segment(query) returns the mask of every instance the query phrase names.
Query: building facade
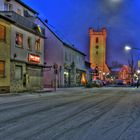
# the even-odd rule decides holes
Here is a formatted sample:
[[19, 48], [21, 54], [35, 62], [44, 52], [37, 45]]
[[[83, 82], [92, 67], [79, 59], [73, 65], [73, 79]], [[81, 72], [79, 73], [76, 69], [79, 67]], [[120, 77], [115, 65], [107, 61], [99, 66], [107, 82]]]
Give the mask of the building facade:
[[106, 46], [107, 30], [104, 28], [103, 27], [101, 31], [96, 31], [92, 28], [89, 29], [90, 45], [90, 58], [91, 68], [94, 69], [98, 70], [98, 77], [101, 79], [103, 79], [103, 76], [110, 71], [109, 70], [109, 69], [106, 63]]
[[10, 42], [11, 44], [10, 40], [11, 36], [10, 37], [11, 31], [11, 26], [9, 21], [5, 18], [2, 18], [0, 15], [0, 93], [3, 92], [9, 92], [10, 90]]
[[[36, 20], [36, 24], [38, 24], [42, 27], [45, 28], [45, 33], [47, 38], [45, 40], [44, 58], [44, 61], [45, 65], [43, 74], [44, 80], [44, 87], [47, 88], [56, 86], [59, 87], [63, 87], [64, 85], [64, 75], [63, 77], [64, 69], [64, 65], [63, 67], [64, 61], [64, 47], [63, 42], [54, 32], [42, 19], [38, 18]], [[57, 70], [53, 67], [56, 65], [57, 65]]]
[[[77, 86], [81, 85], [81, 78], [84, 77], [83, 79], [85, 80], [86, 73], [85, 64], [85, 54], [74, 48], [73, 46], [66, 43], [65, 43], [64, 39], [60, 38], [45, 22], [38, 18], [37, 17], [36, 22], [38, 25], [39, 23], [41, 27], [45, 28], [45, 30], [47, 38], [45, 41], [45, 63], [46, 65], [44, 69], [44, 87], [54, 87], [55, 85], [56, 80], [57, 82], [57, 87], [64, 87]], [[57, 70], [55, 70], [55, 65], [57, 65]]]
[[65, 43], [64, 44], [64, 57], [65, 55], [64, 60], [64, 83], [66, 87], [73, 86], [80, 86], [84, 84], [86, 84], [87, 80], [86, 79], [86, 72], [85, 57], [86, 55], [73, 47], [74, 46], [69, 45]]
[[0, 15], [4, 18], [6, 18], [11, 21], [10, 28], [10, 32], [9, 36], [11, 36], [9, 40], [10, 42], [10, 60], [9, 58], [10, 64], [10, 92], [16, 92], [30, 90], [39, 89], [43, 88], [43, 76], [44, 56], [44, 43], [45, 33], [43, 29], [38, 25], [34, 23], [34, 20], [37, 14], [37, 12], [36, 12], [26, 5], [20, 1], [16, 0], [11, 0], [9, 1], [5, 0], [7, 1], [2, 1], [1, 6], [0, 5], [2, 12], [1, 10]]

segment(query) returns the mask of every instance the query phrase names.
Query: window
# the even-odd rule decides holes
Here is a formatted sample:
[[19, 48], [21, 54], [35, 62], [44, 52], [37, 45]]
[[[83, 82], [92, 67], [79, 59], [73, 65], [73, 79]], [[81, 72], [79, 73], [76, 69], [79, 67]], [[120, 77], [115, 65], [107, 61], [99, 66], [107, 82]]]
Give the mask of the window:
[[17, 9], [17, 14], [22, 15], [21, 10], [19, 9]]
[[97, 45], [96, 48], [97, 49], [100, 47]]
[[99, 41], [99, 38], [97, 36], [96, 38], [96, 43], [100, 42]]
[[0, 25], [0, 41], [5, 41], [6, 37], [6, 27], [2, 25]]
[[32, 47], [32, 39], [33, 38], [29, 37], [27, 39], [28, 50], [29, 48], [31, 51]]
[[67, 51], [66, 53], [65, 51], [65, 61], [68, 61]]
[[15, 43], [17, 47], [23, 48], [23, 35], [20, 33], [16, 33], [16, 36]]
[[41, 50], [40, 46], [41, 48], [40, 43], [40, 38], [38, 39], [36, 39], [35, 44], [35, 49], [36, 51], [40, 51]]
[[5, 75], [5, 61], [1, 61], [0, 59], [0, 77], [4, 77]]
[[98, 55], [98, 51], [96, 51], [96, 55]]
[[20, 66], [16, 65], [15, 68], [15, 79], [17, 80], [21, 80], [22, 78], [22, 66]]
[[13, 5], [8, 3], [4, 3], [4, 11], [12, 11], [13, 9]]

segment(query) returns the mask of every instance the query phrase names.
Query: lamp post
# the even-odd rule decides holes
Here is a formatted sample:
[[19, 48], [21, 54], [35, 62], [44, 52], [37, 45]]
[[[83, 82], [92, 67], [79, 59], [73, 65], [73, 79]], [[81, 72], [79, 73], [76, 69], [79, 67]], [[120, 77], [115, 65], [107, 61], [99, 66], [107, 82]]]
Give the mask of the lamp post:
[[[126, 45], [124, 49], [127, 51], [134, 50], [139, 50], [140, 52], [140, 48], [130, 47], [132, 46]], [[132, 59], [131, 70], [131, 79], [133, 77], [134, 71], [134, 66], [133, 68], [134, 64], [133, 55], [131, 55]], [[140, 70], [137, 70], [138, 78], [140, 74]], [[138, 63], [138, 67], [140, 67], [139, 64], [139, 60]]]

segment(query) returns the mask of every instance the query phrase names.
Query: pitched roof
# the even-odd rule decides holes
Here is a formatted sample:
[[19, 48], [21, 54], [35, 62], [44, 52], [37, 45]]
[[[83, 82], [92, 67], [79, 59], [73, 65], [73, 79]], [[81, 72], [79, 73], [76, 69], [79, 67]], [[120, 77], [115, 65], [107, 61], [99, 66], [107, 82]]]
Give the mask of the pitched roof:
[[64, 40], [64, 36], [63, 38], [62, 35], [59, 34], [58, 36], [58, 33], [55, 32], [54, 29], [52, 29], [49, 25], [45, 23], [46, 22], [41, 19], [42, 18], [37, 17], [43, 24], [43, 25], [47, 27], [50, 31], [57, 39], [63, 43], [64, 46], [65, 44], [65, 46], [70, 48], [74, 50], [75, 51], [76, 51], [81, 54], [85, 56], [86, 56], [86, 54], [77, 49], [73, 47], [74, 46], [69, 43], [68, 42], [65, 38]]

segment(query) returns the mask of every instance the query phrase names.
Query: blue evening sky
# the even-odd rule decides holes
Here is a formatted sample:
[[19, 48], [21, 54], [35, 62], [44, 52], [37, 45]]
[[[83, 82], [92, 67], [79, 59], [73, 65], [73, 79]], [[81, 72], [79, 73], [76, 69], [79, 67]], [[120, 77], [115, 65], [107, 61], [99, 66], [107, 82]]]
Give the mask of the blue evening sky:
[[[50, 25], [54, 27], [56, 31], [63, 34], [67, 40], [69, 40], [77, 48], [81, 51], [86, 53], [88, 56], [89, 44], [88, 28], [92, 26], [95, 30], [99, 30], [103, 27], [107, 27], [107, 62], [109, 65], [113, 61], [117, 61], [123, 64], [127, 64], [130, 57], [130, 52], [124, 52], [124, 45], [129, 45], [136, 48], [140, 48], [140, 16], [139, 18], [140, 12], [140, 0], [22, 0], [27, 4], [38, 12], [40, 13], [40, 17], [44, 19], [48, 19]], [[140, 51], [132, 51], [135, 55], [135, 60], [140, 59]]]

